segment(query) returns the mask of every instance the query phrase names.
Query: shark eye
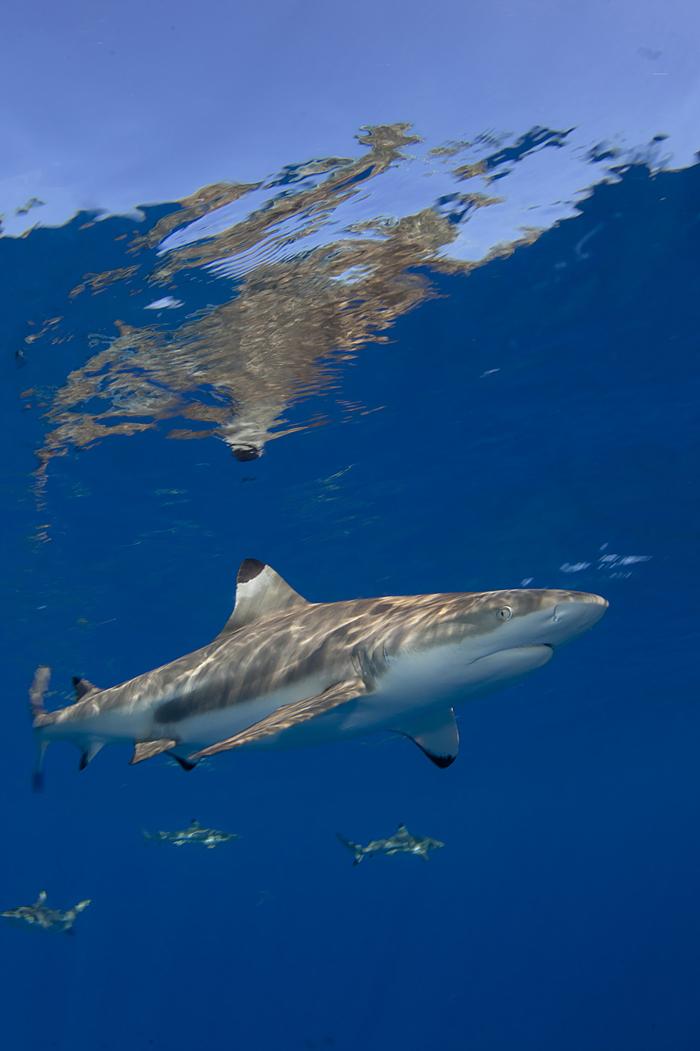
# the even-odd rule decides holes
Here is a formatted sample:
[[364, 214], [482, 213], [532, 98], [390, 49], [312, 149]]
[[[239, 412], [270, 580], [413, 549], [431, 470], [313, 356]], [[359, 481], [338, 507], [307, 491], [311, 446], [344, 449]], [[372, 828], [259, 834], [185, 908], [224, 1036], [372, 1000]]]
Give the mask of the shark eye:
[[507, 606], [502, 606], [498, 611], [498, 615], [501, 620], [506, 621], [510, 620], [512, 616], [512, 611], [511, 607]]

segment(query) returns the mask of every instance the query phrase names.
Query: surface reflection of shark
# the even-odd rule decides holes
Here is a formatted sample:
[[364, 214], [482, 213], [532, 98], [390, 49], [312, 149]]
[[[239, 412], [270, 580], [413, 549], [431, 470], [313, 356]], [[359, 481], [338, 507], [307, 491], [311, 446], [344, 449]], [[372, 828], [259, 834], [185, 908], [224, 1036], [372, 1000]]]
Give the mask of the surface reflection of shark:
[[30, 905], [16, 907], [2, 912], [0, 916], [9, 920], [46, 930], [58, 931], [67, 933], [71, 931], [78, 915], [91, 904], [91, 899], [86, 899], [79, 902], [74, 906], [66, 910], [50, 908], [46, 905], [47, 893], [43, 889], [39, 894], [35, 903]]
[[120, 334], [74, 371], [56, 393], [48, 417], [51, 426], [39, 454], [42, 476], [50, 459], [113, 435], [134, 435], [164, 422], [174, 438], [201, 438], [215, 433], [240, 461], [256, 460], [270, 440], [317, 422], [317, 417], [289, 426], [285, 416], [291, 404], [337, 387], [339, 367], [367, 344], [386, 341], [386, 332], [396, 319], [437, 294], [426, 270], [466, 273], [489, 258], [507, 254], [535, 237], [532, 231], [496, 248], [480, 262], [454, 261], [445, 254], [458, 237], [461, 223], [499, 201], [488, 193], [490, 184], [505, 162], [498, 151], [445, 173], [440, 185], [454, 192], [424, 195], [419, 206], [387, 216], [383, 202], [398, 173], [415, 162], [411, 152], [419, 141], [407, 124], [366, 127], [357, 138], [364, 151], [355, 159], [329, 158], [295, 169], [292, 191], [289, 172], [262, 185], [215, 185], [192, 196], [129, 245], [129, 257], [141, 263], [94, 275], [73, 290], [73, 298], [118, 282], [130, 287], [137, 274], [154, 286], [178, 291], [186, 306], [188, 281], [211, 283], [213, 305], [187, 315], [174, 327], [114, 323]]
[[404, 824], [400, 824], [393, 835], [384, 839], [373, 840], [364, 846], [346, 839], [338, 834], [338, 838], [341, 843], [354, 853], [353, 865], [358, 865], [366, 857], [377, 855], [391, 856], [400, 853], [409, 853], [428, 861], [430, 851], [445, 846], [443, 842], [430, 837], [415, 836], [410, 833]]
[[220, 845], [238, 838], [237, 834], [224, 832], [216, 829], [203, 827], [196, 819], [192, 819], [191, 823], [186, 829], [169, 832], [160, 830], [152, 833], [144, 830], [143, 835], [145, 839], [170, 844], [176, 847], [181, 847], [188, 844], [199, 844], [208, 849], [213, 849]]

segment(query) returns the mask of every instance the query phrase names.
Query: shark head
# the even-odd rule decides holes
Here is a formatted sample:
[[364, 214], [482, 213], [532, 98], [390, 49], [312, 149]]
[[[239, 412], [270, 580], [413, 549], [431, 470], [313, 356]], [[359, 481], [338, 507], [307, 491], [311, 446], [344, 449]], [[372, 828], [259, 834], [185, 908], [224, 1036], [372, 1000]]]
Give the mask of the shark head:
[[609, 603], [598, 595], [572, 591], [518, 589], [516, 590], [436, 596], [405, 622], [385, 649], [391, 662], [401, 669], [397, 686], [422, 692], [429, 681], [433, 690], [483, 690], [518, 677], [548, 663], [557, 648], [591, 628], [603, 615]]
[[595, 594], [562, 590], [518, 590], [493, 592], [474, 597], [474, 601], [465, 603], [463, 614], [468, 635], [481, 635], [483, 642], [489, 639], [497, 651], [530, 646], [545, 646], [552, 649], [582, 634], [598, 622], [608, 607], [607, 600]]

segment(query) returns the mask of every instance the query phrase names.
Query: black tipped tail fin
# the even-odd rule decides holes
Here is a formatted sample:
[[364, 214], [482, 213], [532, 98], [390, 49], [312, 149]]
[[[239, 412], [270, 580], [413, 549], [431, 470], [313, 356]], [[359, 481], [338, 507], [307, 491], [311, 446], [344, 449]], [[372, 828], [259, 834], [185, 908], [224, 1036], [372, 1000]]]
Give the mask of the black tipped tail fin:
[[32, 792], [39, 793], [43, 792], [44, 786], [44, 775], [42, 770], [34, 770], [32, 774]]

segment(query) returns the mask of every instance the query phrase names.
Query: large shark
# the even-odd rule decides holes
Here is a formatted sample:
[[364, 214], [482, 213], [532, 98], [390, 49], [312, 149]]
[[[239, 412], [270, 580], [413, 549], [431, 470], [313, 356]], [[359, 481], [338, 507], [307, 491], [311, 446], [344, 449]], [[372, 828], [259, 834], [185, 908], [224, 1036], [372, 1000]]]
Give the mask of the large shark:
[[51, 740], [68, 740], [80, 747], [82, 770], [106, 743], [134, 742], [133, 764], [165, 752], [171, 754], [188, 770], [200, 759], [243, 746], [282, 746], [322, 742], [385, 729], [409, 737], [441, 768], [453, 763], [460, 743], [453, 705], [475, 694], [496, 688], [548, 663], [557, 647], [592, 627], [606, 611], [607, 601], [598, 595], [561, 590], [515, 590], [358, 599], [329, 603], [310, 603], [291, 588], [269, 565], [247, 558], [238, 569], [235, 608], [220, 633], [209, 644], [168, 664], [119, 685], [102, 690], [84, 679], [74, 679], [76, 703], [49, 713], [43, 706], [50, 669], [38, 668], [29, 694], [38, 751], [35, 785], [40, 787], [42, 755]]

